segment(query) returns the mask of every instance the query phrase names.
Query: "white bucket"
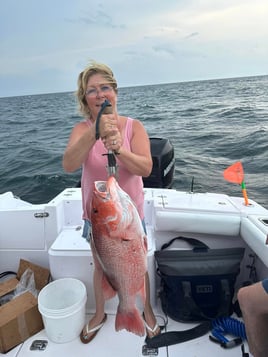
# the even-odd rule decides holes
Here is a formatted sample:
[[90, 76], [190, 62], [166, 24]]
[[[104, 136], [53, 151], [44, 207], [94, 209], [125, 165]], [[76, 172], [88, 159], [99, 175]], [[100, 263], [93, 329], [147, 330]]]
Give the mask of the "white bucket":
[[41, 313], [47, 337], [52, 341], [58, 343], [65, 343], [71, 341], [79, 336], [83, 328], [85, 321], [85, 309], [87, 297], [85, 285], [79, 280], [71, 278], [62, 278], [54, 281], [45, 286], [40, 292], [38, 296], [38, 308]]

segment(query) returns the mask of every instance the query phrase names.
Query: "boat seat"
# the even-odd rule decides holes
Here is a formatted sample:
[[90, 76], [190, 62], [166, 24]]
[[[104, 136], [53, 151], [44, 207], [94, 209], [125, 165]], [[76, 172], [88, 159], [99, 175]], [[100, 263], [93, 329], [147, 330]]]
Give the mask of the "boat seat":
[[153, 223], [155, 231], [164, 231], [187, 232], [207, 234], [215, 234], [220, 235], [237, 236], [240, 231], [240, 221], [241, 223], [240, 211], [233, 205], [228, 196], [221, 194], [200, 193], [192, 194], [173, 191], [171, 190], [164, 195], [160, 195], [154, 198], [154, 208]]

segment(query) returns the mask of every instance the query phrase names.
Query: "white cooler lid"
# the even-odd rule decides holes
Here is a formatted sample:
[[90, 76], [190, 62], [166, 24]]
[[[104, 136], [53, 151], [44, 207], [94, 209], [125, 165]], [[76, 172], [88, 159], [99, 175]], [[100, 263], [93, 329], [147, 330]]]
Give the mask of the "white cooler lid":
[[91, 252], [90, 244], [89, 243], [86, 239], [82, 237], [82, 229], [77, 229], [77, 227], [69, 227], [62, 230], [52, 245], [49, 250], [49, 254], [53, 255], [57, 255], [57, 252], [64, 251], [76, 251], [88, 253]]

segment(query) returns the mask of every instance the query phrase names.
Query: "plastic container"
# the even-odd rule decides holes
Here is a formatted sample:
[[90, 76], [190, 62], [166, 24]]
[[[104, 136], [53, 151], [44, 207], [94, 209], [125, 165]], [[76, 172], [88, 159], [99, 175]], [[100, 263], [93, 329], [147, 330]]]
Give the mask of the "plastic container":
[[40, 292], [38, 296], [38, 308], [41, 313], [47, 337], [52, 341], [58, 343], [65, 343], [71, 341], [79, 336], [83, 328], [85, 321], [85, 309], [87, 297], [86, 288], [84, 284], [79, 280], [71, 278], [62, 278], [54, 281], [45, 286]]

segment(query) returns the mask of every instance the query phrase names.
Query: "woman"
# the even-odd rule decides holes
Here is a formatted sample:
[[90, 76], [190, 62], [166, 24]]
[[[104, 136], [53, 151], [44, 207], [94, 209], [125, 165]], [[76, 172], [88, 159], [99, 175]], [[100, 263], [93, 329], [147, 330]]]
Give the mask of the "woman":
[[[135, 203], [141, 219], [144, 223], [144, 215], [143, 208], [144, 202], [142, 177], [146, 177], [150, 175], [152, 168], [152, 162], [149, 139], [145, 129], [140, 121], [122, 116], [117, 113], [117, 83], [112, 71], [109, 67], [103, 64], [93, 62], [79, 74], [77, 96], [81, 113], [85, 116], [85, 120], [75, 125], [71, 133], [63, 158], [63, 168], [68, 172], [72, 172], [82, 167], [82, 177], [81, 181], [84, 227], [83, 236], [89, 240], [90, 230], [89, 213], [86, 206], [92, 199], [94, 181], [107, 179], [107, 156], [103, 154], [110, 150], [116, 153], [118, 169], [118, 182], [122, 189], [127, 192]], [[96, 307], [96, 313], [85, 327], [81, 333], [80, 338], [83, 343], [88, 343], [94, 338], [106, 319], [104, 308], [105, 303], [102, 290], [102, 272], [95, 265], [94, 276], [94, 284]], [[150, 304], [148, 272], [146, 278], [146, 298], [143, 315], [148, 337], [152, 337], [158, 334], [160, 330]], [[96, 120], [101, 107], [105, 100], [111, 102], [113, 114], [102, 115], [99, 125], [98, 135], [96, 135]]]

